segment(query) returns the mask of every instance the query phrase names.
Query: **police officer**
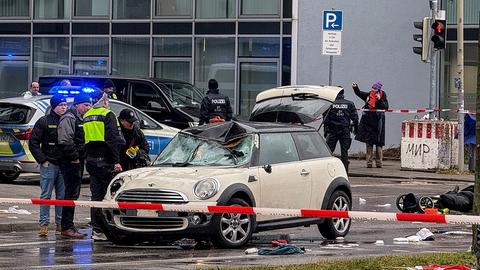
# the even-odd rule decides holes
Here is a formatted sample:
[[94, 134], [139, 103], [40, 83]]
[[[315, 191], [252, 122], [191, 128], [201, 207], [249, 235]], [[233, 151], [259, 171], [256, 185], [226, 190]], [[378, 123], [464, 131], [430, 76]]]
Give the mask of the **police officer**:
[[[60, 118], [67, 111], [67, 102], [63, 95], [56, 94], [50, 98], [51, 109], [49, 114], [38, 119], [33, 128], [29, 141], [29, 148], [34, 158], [40, 166], [40, 177], [41, 199], [51, 199], [52, 192], [55, 188], [56, 199], [63, 199], [64, 195], [64, 180], [60, 170], [59, 165], [61, 158], [61, 152], [57, 143], [57, 128]], [[40, 226], [39, 236], [44, 237], [48, 236], [49, 217], [50, 205], [40, 205], [40, 218], [39, 222]], [[62, 206], [55, 206], [55, 218], [57, 232], [60, 233], [61, 229], [60, 227], [62, 215]]]
[[[58, 142], [59, 146], [62, 151], [62, 161], [60, 164], [60, 169], [64, 178], [65, 188], [65, 200], [77, 200], [80, 194], [80, 190], [86, 154], [85, 147], [85, 140], [83, 128], [83, 115], [91, 108], [92, 104], [91, 98], [86, 94], [80, 94], [74, 97], [73, 105], [60, 119], [58, 127]], [[70, 207], [64, 206], [62, 214], [61, 235], [70, 238], [84, 238], [85, 235], [78, 232], [74, 225], [74, 217], [75, 207]]]
[[341, 159], [347, 172], [349, 163], [348, 158], [348, 151], [352, 142], [350, 134], [352, 123], [353, 125], [353, 131], [356, 135], [358, 128], [358, 117], [354, 103], [344, 98], [344, 90], [342, 89], [337, 96], [335, 102], [331, 105], [331, 109], [326, 116], [324, 123], [324, 127], [325, 131], [327, 144], [333, 153], [335, 149], [338, 140], [340, 142], [341, 152]]
[[208, 123], [229, 121], [232, 119], [232, 115], [233, 111], [228, 97], [219, 93], [218, 82], [214, 79], [210, 79], [208, 83], [208, 88], [207, 95], [203, 99], [201, 103], [200, 118], [199, 123], [200, 125]]
[[[119, 152], [126, 142], [120, 132], [120, 128], [114, 112], [108, 109], [109, 105], [107, 96], [100, 93], [101, 97], [90, 110], [85, 113], [84, 118], [83, 131], [84, 129], [87, 156], [86, 159], [86, 168], [90, 176], [90, 188], [92, 196], [91, 201], [102, 201], [107, 191], [108, 184], [113, 177], [113, 173], [117, 173], [122, 171], [119, 158]], [[98, 208], [91, 208], [91, 222], [93, 229], [92, 239], [97, 240], [107, 240], [100, 225], [102, 221], [102, 211]]]
[[120, 152], [120, 163], [124, 171], [146, 166], [151, 162], [148, 155], [149, 151], [149, 145], [145, 138], [145, 135], [136, 123], [137, 121], [135, 114], [131, 109], [126, 108], [121, 111], [118, 117], [119, 123], [120, 121], [121, 130], [126, 142], [126, 144]]
[[115, 86], [112, 80], [108, 79], [106, 79], [102, 87], [102, 91], [107, 95], [108, 95], [109, 98], [117, 100], [118, 98], [116, 94], [115, 87]]

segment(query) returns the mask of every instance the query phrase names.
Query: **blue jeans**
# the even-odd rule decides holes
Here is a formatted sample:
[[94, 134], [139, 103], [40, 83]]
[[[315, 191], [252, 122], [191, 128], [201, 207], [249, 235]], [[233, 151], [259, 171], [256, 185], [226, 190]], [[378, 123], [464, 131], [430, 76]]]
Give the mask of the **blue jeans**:
[[[51, 199], [52, 193], [55, 188], [55, 193], [56, 199], [63, 199], [65, 191], [63, 176], [60, 172], [59, 166], [49, 163], [48, 167], [44, 167], [40, 164], [40, 182], [41, 192], [40, 199]], [[39, 225], [49, 225], [50, 209], [50, 205], [40, 205], [40, 216]], [[62, 214], [62, 206], [55, 206], [55, 224], [61, 224]]]

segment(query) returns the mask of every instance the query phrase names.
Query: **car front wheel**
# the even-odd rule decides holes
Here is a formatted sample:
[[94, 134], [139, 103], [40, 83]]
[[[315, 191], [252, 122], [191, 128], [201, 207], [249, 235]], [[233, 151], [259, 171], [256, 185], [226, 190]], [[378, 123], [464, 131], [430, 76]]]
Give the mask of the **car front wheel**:
[[[216, 246], [224, 248], [237, 248], [242, 246], [246, 244], [250, 239], [252, 234], [255, 221], [255, 217], [250, 215], [244, 214], [234, 214], [224, 213], [217, 216], [214, 220], [216, 228], [216, 231], [212, 239], [212, 241]], [[233, 198], [225, 205], [232, 206], [250, 206], [248, 203], [241, 199], [237, 198]]]
[[[329, 218], [325, 219], [324, 223], [318, 225], [319, 230], [323, 237], [327, 239], [332, 240], [338, 237], [343, 237], [347, 235], [349, 231], [351, 223], [351, 219], [339, 218]], [[331, 196], [328, 203], [327, 208], [328, 210], [349, 211], [351, 207], [351, 203], [349, 198], [345, 192], [340, 190], [336, 190]]]
[[0, 171], [0, 182], [6, 183], [10, 183], [12, 182], [19, 177], [20, 173], [19, 171]]

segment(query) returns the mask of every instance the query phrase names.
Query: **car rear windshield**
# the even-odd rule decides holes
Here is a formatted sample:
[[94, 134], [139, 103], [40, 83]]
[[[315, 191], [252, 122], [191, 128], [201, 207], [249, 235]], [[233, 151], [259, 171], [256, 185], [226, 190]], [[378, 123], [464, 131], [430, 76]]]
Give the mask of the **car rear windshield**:
[[18, 104], [4, 103], [0, 103], [0, 124], [24, 124], [28, 123], [30, 119], [33, 114], [33, 108], [26, 106]]

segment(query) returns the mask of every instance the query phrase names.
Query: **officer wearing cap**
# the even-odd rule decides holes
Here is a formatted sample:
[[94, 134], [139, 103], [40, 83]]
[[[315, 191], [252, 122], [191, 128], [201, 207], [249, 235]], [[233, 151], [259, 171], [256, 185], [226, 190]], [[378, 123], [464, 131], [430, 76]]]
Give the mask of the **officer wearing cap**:
[[348, 172], [349, 163], [348, 158], [348, 151], [351, 145], [352, 140], [350, 135], [352, 128], [355, 135], [358, 129], [358, 115], [354, 103], [351, 101], [344, 98], [344, 90], [342, 89], [337, 96], [335, 101], [332, 105], [325, 118], [324, 125], [325, 134], [327, 144], [332, 152], [335, 150], [337, 142], [340, 142], [341, 154], [341, 160], [344, 165], [347, 172]]
[[199, 123], [200, 125], [208, 123], [229, 121], [232, 119], [232, 115], [233, 111], [228, 97], [224, 95], [219, 93], [218, 82], [214, 79], [210, 79], [208, 83], [208, 87], [209, 89], [206, 95], [201, 102], [200, 117]]
[[[115, 174], [122, 171], [122, 166], [120, 165], [119, 152], [121, 148], [125, 145], [125, 141], [121, 133], [118, 121], [113, 111], [109, 110], [109, 100], [106, 94], [100, 94], [101, 96], [95, 104], [85, 114], [83, 128], [85, 136], [85, 142], [87, 155], [86, 160], [86, 168], [90, 176], [90, 189], [92, 196], [91, 201], [102, 201], [106, 194], [108, 185]], [[103, 214], [100, 208], [91, 208], [91, 221], [93, 229], [93, 233], [92, 238], [97, 241], [107, 240], [102, 228]]]
[[[65, 200], [78, 200], [80, 193], [80, 189], [85, 161], [86, 156], [85, 141], [83, 127], [83, 115], [91, 108], [92, 104], [91, 98], [86, 94], [80, 94], [74, 97], [73, 105], [60, 119], [57, 132], [58, 134], [58, 144], [62, 152], [62, 161], [60, 164], [60, 169], [64, 178], [65, 188]], [[85, 238], [84, 234], [79, 233], [77, 229], [74, 225], [74, 215], [75, 207], [63, 207], [61, 227], [61, 235], [70, 238]]]
[[145, 136], [137, 123], [136, 125], [137, 120], [135, 114], [133, 110], [127, 108], [121, 111], [118, 118], [121, 126], [121, 130], [126, 142], [125, 147], [121, 150], [120, 155], [120, 163], [124, 171], [149, 165], [150, 161], [148, 154], [149, 154], [149, 145], [145, 138]]
[[109, 98], [117, 100], [118, 98], [115, 92], [115, 86], [112, 80], [108, 79], [107, 78], [104, 82], [103, 87], [102, 85], [102, 90]]

